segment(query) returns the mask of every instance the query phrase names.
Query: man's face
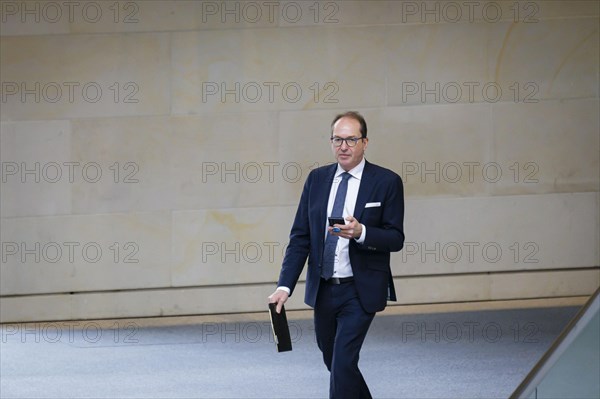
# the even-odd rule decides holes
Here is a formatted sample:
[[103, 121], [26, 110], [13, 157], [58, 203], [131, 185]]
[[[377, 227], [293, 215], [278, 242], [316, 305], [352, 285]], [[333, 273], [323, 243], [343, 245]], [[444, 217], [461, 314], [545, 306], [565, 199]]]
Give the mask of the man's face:
[[[336, 147], [332, 142], [332, 151], [337, 161], [345, 171], [349, 171], [360, 163], [363, 157], [368, 144], [368, 139], [364, 138], [363, 140], [357, 140], [355, 147], [350, 147], [345, 140], [340, 147]], [[347, 117], [343, 117], [336, 122], [333, 127], [332, 137], [345, 139], [348, 138], [361, 138], [360, 128], [360, 124], [357, 120]]]

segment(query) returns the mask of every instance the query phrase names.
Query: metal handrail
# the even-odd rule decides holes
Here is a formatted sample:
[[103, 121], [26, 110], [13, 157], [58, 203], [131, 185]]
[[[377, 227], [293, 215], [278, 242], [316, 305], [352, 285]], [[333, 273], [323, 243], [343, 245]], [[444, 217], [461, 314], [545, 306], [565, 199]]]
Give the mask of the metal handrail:
[[592, 316], [587, 312], [591, 309], [597, 310], [600, 306], [600, 287], [595, 292], [562, 331], [542, 357], [531, 370], [511, 395], [509, 399], [524, 399], [529, 397], [533, 391], [539, 384], [549, 369], [553, 366], [560, 356], [579, 334], [582, 329], [582, 324], [585, 326]]

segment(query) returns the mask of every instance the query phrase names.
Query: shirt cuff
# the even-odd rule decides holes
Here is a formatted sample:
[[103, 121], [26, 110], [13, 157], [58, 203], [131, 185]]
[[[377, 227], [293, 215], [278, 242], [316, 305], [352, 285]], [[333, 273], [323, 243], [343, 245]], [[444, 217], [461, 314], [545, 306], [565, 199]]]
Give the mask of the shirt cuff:
[[355, 239], [356, 242], [360, 244], [363, 244], [366, 237], [366, 225], [365, 227], [362, 223], [361, 225], [362, 227], [362, 231], [360, 237]]
[[286, 292], [287, 292], [288, 295], [290, 295], [291, 291], [288, 287], [282, 286], [278, 286], [276, 290], [282, 290]]

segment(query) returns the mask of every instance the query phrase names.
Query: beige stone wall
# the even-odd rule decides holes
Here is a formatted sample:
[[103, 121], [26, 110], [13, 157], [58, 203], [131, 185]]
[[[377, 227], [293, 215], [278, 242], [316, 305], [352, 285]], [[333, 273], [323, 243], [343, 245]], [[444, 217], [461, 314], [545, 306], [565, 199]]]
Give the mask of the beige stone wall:
[[[192, 2], [188, 1], [79, 2], [3, 1], [0, 45], [1, 103], [1, 322], [262, 311], [274, 286], [303, 181], [311, 169], [332, 161], [328, 145], [330, 119], [339, 111], [357, 109], [366, 116], [369, 126], [368, 160], [396, 170], [404, 179], [406, 198], [406, 248], [392, 257], [400, 304], [557, 297], [589, 294], [600, 284], [599, 221], [599, 6], [597, 1], [510, 1], [465, 2], [359, 1]], [[302, 283], [288, 308], [302, 308]]]

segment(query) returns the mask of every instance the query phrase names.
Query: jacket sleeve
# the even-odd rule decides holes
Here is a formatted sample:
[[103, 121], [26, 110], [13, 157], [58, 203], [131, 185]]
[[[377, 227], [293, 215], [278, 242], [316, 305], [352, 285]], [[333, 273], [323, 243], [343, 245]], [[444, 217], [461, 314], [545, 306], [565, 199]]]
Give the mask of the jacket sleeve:
[[311, 184], [313, 180], [314, 171], [309, 174], [305, 183], [301, 197], [289, 237], [289, 243], [286, 250], [278, 282], [278, 286], [284, 286], [290, 288], [290, 297], [293, 293], [294, 289], [308, 257], [310, 249], [310, 222], [308, 213]]

